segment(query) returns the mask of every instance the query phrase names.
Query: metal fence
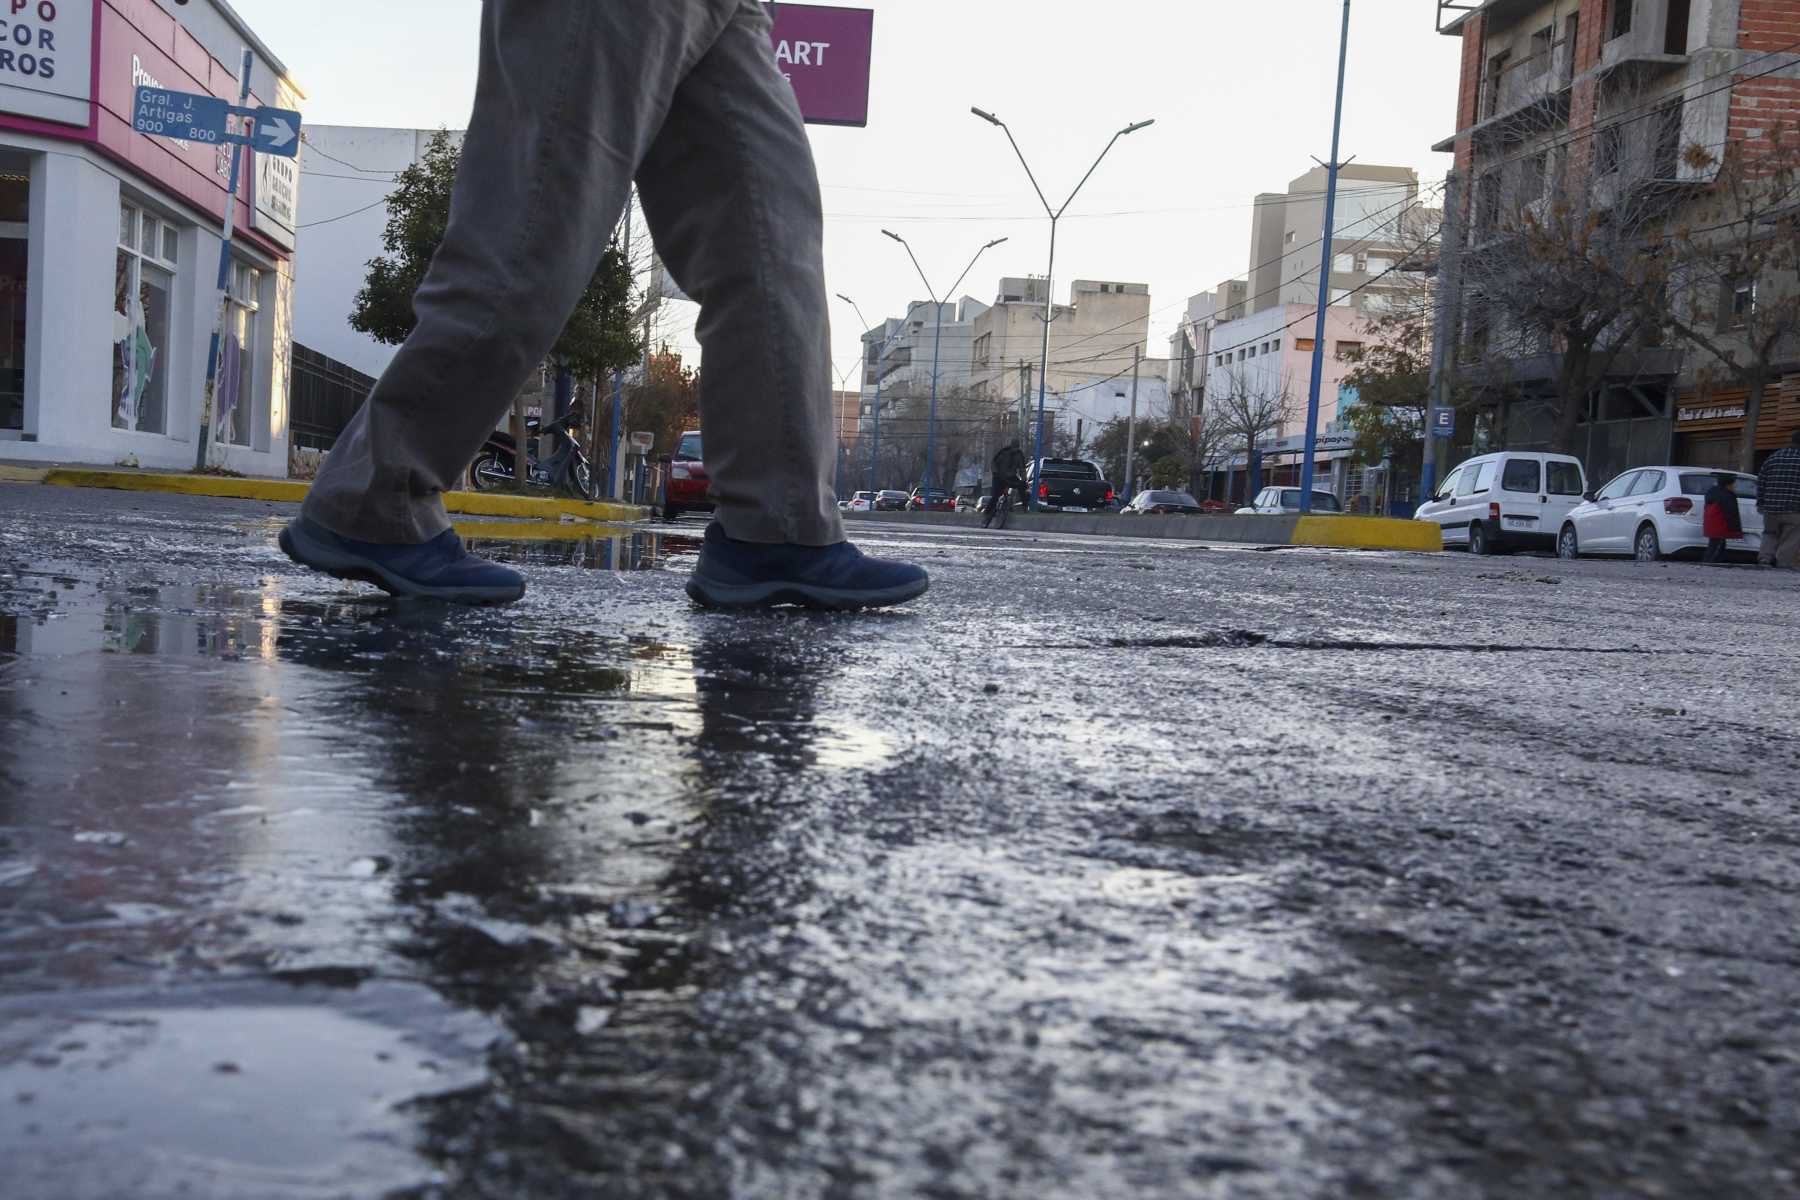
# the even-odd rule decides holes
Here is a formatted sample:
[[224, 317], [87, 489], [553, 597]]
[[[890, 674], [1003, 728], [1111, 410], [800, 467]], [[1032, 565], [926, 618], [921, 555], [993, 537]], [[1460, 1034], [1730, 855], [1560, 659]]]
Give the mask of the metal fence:
[[294, 446], [328, 451], [372, 388], [376, 379], [296, 342], [292, 350], [292, 375], [290, 413], [290, 436]]

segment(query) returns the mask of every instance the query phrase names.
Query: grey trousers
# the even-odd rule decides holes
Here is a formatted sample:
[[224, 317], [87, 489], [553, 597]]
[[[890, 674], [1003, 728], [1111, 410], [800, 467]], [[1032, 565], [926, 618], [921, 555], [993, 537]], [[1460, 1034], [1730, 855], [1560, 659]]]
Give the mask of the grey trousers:
[[414, 300], [417, 325], [331, 452], [305, 504], [305, 515], [345, 537], [379, 543], [417, 543], [449, 528], [440, 493], [458, 485], [474, 455], [561, 332], [619, 222], [634, 178], [657, 247], [676, 282], [701, 306], [696, 333], [703, 352], [700, 409], [717, 518], [733, 539], [829, 545], [844, 540], [835, 500], [828, 318], [822, 263], [822, 218], [817, 174], [795, 96], [773, 59], [768, 18], [757, 0], [484, 0], [477, 91], [444, 239]]
[[1759, 562], [1785, 567], [1800, 568], [1800, 513], [1764, 513], [1764, 530], [1758, 556]]

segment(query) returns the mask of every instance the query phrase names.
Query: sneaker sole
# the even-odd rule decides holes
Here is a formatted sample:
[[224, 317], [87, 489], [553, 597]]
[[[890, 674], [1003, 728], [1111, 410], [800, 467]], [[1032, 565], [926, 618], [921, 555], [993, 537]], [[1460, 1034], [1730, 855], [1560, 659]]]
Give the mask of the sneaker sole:
[[394, 596], [424, 598], [471, 606], [498, 606], [512, 603], [523, 597], [524, 585], [513, 588], [433, 588], [416, 584], [388, 572], [372, 561], [338, 551], [322, 544], [289, 525], [280, 532], [278, 542], [285, 555], [297, 564], [342, 580], [369, 583]]
[[790, 605], [832, 611], [850, 611], [899, 605], [923, 595], [929, 588], [929, 578], [897, 587], [875, 591], [851, 591], [816, 587], [788, 582], [745, 585], [721, 584], [691, 577], [686, 586], [687, 595], [703, 607], [725, 609], [751, 609]]

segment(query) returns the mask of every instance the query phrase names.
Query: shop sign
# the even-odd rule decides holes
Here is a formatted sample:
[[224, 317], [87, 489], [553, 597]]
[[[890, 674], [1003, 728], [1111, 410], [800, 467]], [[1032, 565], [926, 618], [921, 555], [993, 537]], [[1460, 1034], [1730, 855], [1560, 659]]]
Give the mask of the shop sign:
[[1745, 407], [1739, 406], [1719, 406], [1700, 408], [1683, 408], [1678, 411], [1678, 423], [1725, 420], [1742, 420], [1745, 416]]
[[81, 127], [89, 126], [92, 79], [92, 56], [96, 0], [0, 0], [0, 112]]
[[805, 121], [815, 124], [866, 126], [871, 69], [873, 11], [802, 4], [777, 3], [771, 6], [775, 60], [794, 88]]
[[296, 159], [269, 155], [258, 155], [254, 194], [255, 198], [252, 227], [285, 249], [292, 250], [296, 247], [296, 220], [299, 168]]

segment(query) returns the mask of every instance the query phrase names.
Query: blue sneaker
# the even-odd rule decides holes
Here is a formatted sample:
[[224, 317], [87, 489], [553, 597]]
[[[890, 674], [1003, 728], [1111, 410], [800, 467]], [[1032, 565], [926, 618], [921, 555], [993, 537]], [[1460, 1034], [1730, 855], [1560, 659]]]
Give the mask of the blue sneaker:
[[702, 606], [721, 608], [757, 608], [788, 604], [814, 608], [847, 610], [898, 605], [922, 595], [929, 587], [929, 576], [923, 568], [905, 563], [868, 557], [848, 542], [823, 547], [750, 543], [729, 539], [716, 521], [706, 529], [699, 562], [686, 586], [687, 593]]
[[402, 545], [370, 543], [344, 538], [301, 515], [288, 524], [278, 537], [281, 548], [292, 561], [338, 578], [368, 582], [396, 596], [421, 597], [468, 605], [498, 605], [518, 601], [526, 591], [523, 577], [515, 571], [469, 554], [456, 533], [449, 529], [424, 544]]

